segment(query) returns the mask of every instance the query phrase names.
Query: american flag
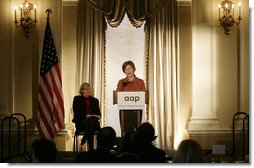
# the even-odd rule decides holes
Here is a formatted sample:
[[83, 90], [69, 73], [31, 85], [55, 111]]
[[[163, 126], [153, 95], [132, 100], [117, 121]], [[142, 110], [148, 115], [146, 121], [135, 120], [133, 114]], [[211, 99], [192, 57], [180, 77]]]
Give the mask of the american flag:
[[41, 138], [45, 138], [53, 140], [56, 133], [60, 130], [64, 128], [64, 106], [62, 88], [62, 81], [60, 67], [52, 34], [49, 22], [49, 18], [48, 17], [45, 31], [44, 38], [41, 63], [40, 72], [40, 80], [38, 98], [38, 114], [37, 127]]

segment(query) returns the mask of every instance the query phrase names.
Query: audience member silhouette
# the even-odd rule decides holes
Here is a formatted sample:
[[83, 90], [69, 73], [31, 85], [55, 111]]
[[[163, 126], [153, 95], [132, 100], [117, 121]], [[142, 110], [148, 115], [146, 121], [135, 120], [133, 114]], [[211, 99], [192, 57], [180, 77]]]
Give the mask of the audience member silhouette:
[[204, 158], [202, 150], [200, 145], [197, 141], [189, 139], [187, 140], [183, 140], [180, 144], [173, 159], [173, 163], [204, 163]]
[[150, 124], [151, 123], [146, 122], [142, 124], [141, 125], [137, 130], [137, 132], [135, 140], [135, 148], [139, 150], [138, 153], [138, 162], [145, 163], [162, 163], [167, 162], [166, 152], [158, 148], [153, 145], [153, 141], [156, 139], [154, 127]]
[[137, 162], [136, 155], [136, 149], [134, 145], [134, 142], [136, 134], [136, 130], [134, 129], [128, 129], [124, 134], [122, 138], [121, 147], [120, 153], [118, 157], [118, 162], [121, 163], [133, 163]]
[[33, 156], [33, 162], [36, 163], [54, 163], [56, 159], [57, 153], [57, 149], [55, 143], [53, 141], [43, 138], [39, 139], [34, 140], [32, 144], [31, 144]]
[[80, 163], [113, 163], [117, 162], [117, 159], [114, 147], [116, 144], [116, 133], [114, 129], [112, 127], [108, 126], [106, 127], [104, 127], [99, 130], [97, 136], [97, 149], [96, 149], [93, 151], [82, 152], [79, 154], [78, 155], [75, 161], [75, 162]]

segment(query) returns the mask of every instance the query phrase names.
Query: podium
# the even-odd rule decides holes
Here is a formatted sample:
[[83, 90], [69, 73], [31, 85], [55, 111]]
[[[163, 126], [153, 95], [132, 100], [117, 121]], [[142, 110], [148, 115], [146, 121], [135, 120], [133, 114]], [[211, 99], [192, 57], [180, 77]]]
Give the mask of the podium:
[[131, 91], [125, 92], [117, 91], [119, 92], [113, 91], [113, 105], [117, 104], [118, 105], [120, 121], [121, 130], [121, 134], [123, 137], [123, 135], [126, 130], [135, 128], [139, 127], [143, 119], [145, 122], [145, 118], [146, 104], [148, 104], [148, 91]]

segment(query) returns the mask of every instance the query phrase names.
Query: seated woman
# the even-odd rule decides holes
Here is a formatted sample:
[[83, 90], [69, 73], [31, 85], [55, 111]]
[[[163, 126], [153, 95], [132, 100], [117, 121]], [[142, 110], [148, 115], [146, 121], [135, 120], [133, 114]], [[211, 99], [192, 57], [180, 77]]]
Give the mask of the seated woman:
[[79, 93], [81, 94], [74, 97], [73, 102], [73, 107], [74, 117], [72, 121], [73, 122], [75, 123], [76, 131], [76, 133], [83, 132], [85, 133], [81, 141], [81, 145], [83, 145], [86, 141], [87, 139], [88, 143], [89, 150], [94, 150], [93, 146], [94, 140], [94, 133], [100, 129], [100, 125], [99, 121], [98, 121], [101, 115], [99, 106], [99, 102], [98, 99], [92, 96], [91, 97], [92, 93], [91, 85], [88, 83], [82, 83], [80, 87]]

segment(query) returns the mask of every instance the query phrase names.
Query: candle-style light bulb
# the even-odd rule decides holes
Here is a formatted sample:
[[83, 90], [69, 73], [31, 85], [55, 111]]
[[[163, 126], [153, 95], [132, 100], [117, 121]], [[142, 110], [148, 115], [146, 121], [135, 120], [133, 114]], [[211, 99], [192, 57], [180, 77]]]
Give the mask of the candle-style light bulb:
[[228, 3], [226, 3], [225, 6], [226, 14], [226, 18], [228, 15], [228, 6], [229, 8]]
[[29, 14], [29, 8], [28, 10], [29, 4], [27, 3], [25, 4], [26, 10], [26, 16], [28, 20]]
[[239, 10], [238, 9], [239, 13], [239, 19], [241, 16], [241, 2], [238, 3], [238, 8]]
[[34, 19], [36, 22], [36, 7], [37, 7], [34, 3]]
[[17, 6], [15, 4], [14, 8], [15, 14], [15, 22], [17, 22], [16, 16]]
[[235, 6], [236, 5], [232, 4], [233, 12], [232, 16], [233, 16], [234, 19], [234, 10]]
[[219, 21], [220, 19], [220, 12], [221, 4], [219, 2], [218, 6], [219, 14]]
[[225, 8], [228, 8], [229, 7], [227, 3], [225, 4]]
[[22, 13], [23, 7], [22, 3], [21, 5], [20, 3], [20, 20], [23, 21]]

